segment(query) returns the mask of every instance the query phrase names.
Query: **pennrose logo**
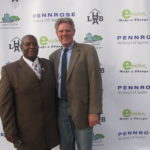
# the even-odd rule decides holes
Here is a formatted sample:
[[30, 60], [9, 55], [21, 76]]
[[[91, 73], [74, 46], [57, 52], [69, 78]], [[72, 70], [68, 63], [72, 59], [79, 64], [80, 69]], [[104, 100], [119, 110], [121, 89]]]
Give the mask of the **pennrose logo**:
[[142, 140], [146, 140], [146, 138], [148, 138], [150, 134], [150, 131], [145, 129], [146, 130], [132, 130], [120, 131], [116, 134], [118, 134], [118, 140], [127, 140], [125, 141], [134, 140], [140, 140], [138, 139]]
[[129, 95], [136, 94], [141, 94], [139, 95], [148, 94], [150, 91], [150, 85], [141, 84], [137, 85], [131, 84], [133, 85], [129, 85], [127, 84], [125, 85], [118, 85], [117, 88], [118, 94], [125, 94]]
[[70, 12], [66, 11], [68, 12], [44, 12], [40, 13], [42, 12], [33, 13], [32, 17], [33, 15], [33, 22], [36, 23], [52, 22], [55, 22], [57, 18], [64, 17], [76, 17], [76, 12]]
[[123, 34], [122, 35], [118, 35], [116, 36], [117, 44], [122, 45], [137, 45], [137, 44], [141, 46], [144, 44], [144, 45], [147, 44], [145, 45], [149, 44], [150, 39], [150, 35], [148, 34], [126, 34], [128, 35]]

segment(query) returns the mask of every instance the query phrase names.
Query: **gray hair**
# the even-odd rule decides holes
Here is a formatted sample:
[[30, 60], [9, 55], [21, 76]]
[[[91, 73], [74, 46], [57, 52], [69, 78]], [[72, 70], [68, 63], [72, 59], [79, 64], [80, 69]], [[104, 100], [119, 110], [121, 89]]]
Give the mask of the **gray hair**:
[[64, 17], [66, 18], [60, 18], [56, 20], [55, 26], [56, 32], [57, 30], [59, 25], [63, 23], [67, 23], [71, 25], [73, 30], [75, 31], [75, 26], [73, 20], [70, 18]]

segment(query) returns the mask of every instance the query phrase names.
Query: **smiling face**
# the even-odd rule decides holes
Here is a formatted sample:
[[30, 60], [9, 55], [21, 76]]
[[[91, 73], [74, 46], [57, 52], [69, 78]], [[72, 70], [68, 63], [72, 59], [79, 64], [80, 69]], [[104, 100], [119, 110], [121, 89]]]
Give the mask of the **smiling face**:
[[22, 38], [21, 46], [20, 47], [23, 53], [24, 57], [32, 61], [33, 61], [37, 58], [38, 52], [38, 47], [39, 49], [38, 44], [38, 43], [35, 37], [30, 35], [26, 36]]
[[59, 40], [63, 46], [64, 47], [66, 48], [67, 47], [71, 45], [73, 41], [73, 36], [74, 38], [75, 31], [69, 23], [61, 23], [58, 27], [56, 31], [56, 33], [58, 37]]

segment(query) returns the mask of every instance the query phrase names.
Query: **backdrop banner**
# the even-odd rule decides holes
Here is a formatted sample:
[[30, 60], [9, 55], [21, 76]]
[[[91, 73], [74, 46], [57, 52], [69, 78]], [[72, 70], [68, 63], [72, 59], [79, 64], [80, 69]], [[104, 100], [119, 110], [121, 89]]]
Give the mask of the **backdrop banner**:
[[[96, 48], [101, 65], [101, 69], [103, 84], [103, 113], [101, 117], [101, 125], [94, 126], [93, 137], [93, 150], [150, 150], [150, 111], [149, 107], [150, 103], [150, 8], [149, 10], [150, 0], [78, 0], [74, 1], [70, 0], [57, 0], [53, 1], [47, 0], [0, 0], [0, 68], [4, 65], [19, 59], [22, 55], [20, 48], [20, 39], [27, 34], [33, 34], [38, 39], [39, 47], [39, 57], [48, 58], [51, 53], [60, 47], [60, 44], [56, 35], [54, 25], [57, 18], [64, 17], [70, 17], [74, 20], [76, 28], [75, 41], [82, 43], [92, 44]], [[12, 144], [6, 141], [0, 121], [0, 150], [15, 150]], [[60, 150], [57, 146], [54, 150]]]

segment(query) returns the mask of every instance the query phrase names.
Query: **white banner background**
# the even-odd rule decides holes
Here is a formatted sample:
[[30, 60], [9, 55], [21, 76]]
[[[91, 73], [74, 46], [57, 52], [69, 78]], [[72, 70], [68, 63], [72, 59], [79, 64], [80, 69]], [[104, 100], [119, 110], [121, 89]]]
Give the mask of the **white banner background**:
[[[38, 56], [48, 58], [51, 53], [59, 47], [59, 43], [55, 33], [54, 24], [56, 19], [60, 17], [66, 17], [70, 16], [74, 21], [76, 26], [76, 31], [75, 40], [78, 42], [82, 42], [92, 44], [96, 47], [101, 62], [103, 85], [104, 92], [103, 101], [103, 110], [101, 126], [97, 125], [94, 129], [93, 136], [93, 150], [150, 150], [150, 119], [149, 121], [150, 113], [149, 107], [150, 103], [149, 99], [150, 95], [150, 32], [150, 1], [148, 0], [78, 0], [74, 1], [68, 0], [57, 0], [53, 1], [47, 0], [0, 0], [0, 68], [7, 63], [19, 59], [22, 54], [19, 48], [20, 40], [25, 34], [32, 34], [36, 36], [38, 40], [40, 48]], [[2, 127], [0, 124], [0, 150], [11, 150], [15, 148], [4, 139]], [[12, 22], [9, 21], [13, 18]]]

